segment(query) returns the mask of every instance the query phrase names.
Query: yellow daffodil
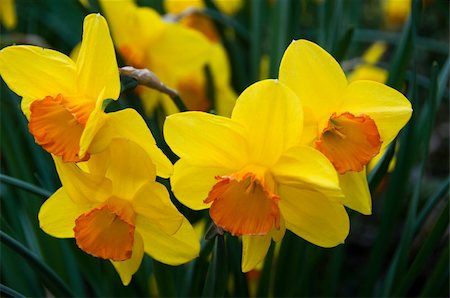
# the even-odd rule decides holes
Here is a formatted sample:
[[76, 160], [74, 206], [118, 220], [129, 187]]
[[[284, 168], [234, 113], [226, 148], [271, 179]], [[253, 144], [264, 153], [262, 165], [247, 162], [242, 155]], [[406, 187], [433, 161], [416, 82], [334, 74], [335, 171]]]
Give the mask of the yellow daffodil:
[[175, 163], [171, 184], [175, 195], [184, 204], [192, 209], [197, 210], [209, 208], [210, 216], [216, 225], [236, 236], [242, 236], [243, 246], [242, 271], [247, 272], [254, 268], [264, 258], [272, 239], [279, 241], [283, 236], [286, 228], [312, 243], [325, 247], [331, 247], [343, 242], [349, 232], [349, 222], [347, 214], [340, 200], [342, 195], [338, 185], [338, 177], [331, 163], [319, 152], [307, 146], [298, 145], [302, 133], [303, 113], [299, 99], [291, 90], [275, 80], [265, 80], [254, 84], [246, 89], [239, 97], [230, 118], [223, 117], [201, 112], [191, 112], [179, 113], [167, 117], [164, 126], [165, 139], [171, 148], [181, 158]]
[[334, 58], [316, 44], [305, 40], [300, 40], [292, 42], [285, 52], [281, 62], [279, 79], [293, 90], [303, 104], [304, 112], [304, 131], [301, 142], [313, 146], [324, 154], [333, 164], [339, 175], [340, 185], [345, 195], [343, 202], [346, 206], [365, 214], [371, 214], [371, 200], [366, 177], [366, 164], [393, 140], [410, 118], [412, 111], [410, 102], [399, 92], [385, 85], [373, 81], [363, 80], [355, 81], [349, 84], [344, 73]]
[[112, 141], [109, 147], [101, 153], [92, 156], [89, 161], [77, 164], [71, 163], [64, 163], [56, 156], [55, 163], [62, 185], [42, 206], [39, 213], [39, 225], [47, 234], [60, 238], [75, 238], [78, 247], [87, 253], [100, 258], [110, 260], [116, 269], [125, 285], [129, 284], [132, 276], [139, 268], [144, 252], [160, 262], [172, 265], [178, 265], [189, 261], [197, 256], [199, 251], [199, 242], [193, 228], [172, 203], [165, 187], [155, 181], [156, 169], [149, 155], [137, 144], [125, 139], [119, 138]]
[[[163, 83], [174, 89], [180, 79], [193, 71], [202, 67], [209, 58], [211, 47], [207, 40], [199, 33], [176, 23], [170, 23], [163, 20], [156, 11], [148, 7], [139, 7], [131, 0], [99, 0], [110, 24], [113, 37], [117, 48], [127, 64], [139, 68], [147, 68], [156, 74]], [[157, 104], [161, 103], [167, 111], [177, 109], [169, 97], [151, 89], [143, 88], [139, 93], [148, 114], [152, 113]]]
[[[208, 17], [199, 13], [192, 13], [182, 18], [180, 23], [201, 33], [207, 38], [211, 45], [210, 57], [207, 62], [210, 68], [212, 76], [214, 88], [214, 99], [216, 114], [223, 116], [230, 116], [237, 97], [230, 84], [230, 68], [226, 52], [220, 41], [220, 36], [212, 20]], [[184, 101], [189, 110], [206, 111], [211, 110], [212, 99], [207, 93], [208, 87], [206, 86], [207, 82], [204, 67], [200, 67], [180, 79], [175, 87]], [[189, 8], [203, 8], [202, 1], [165, 1], [166, 9], [169, 13], [179, 13]], [[167, 111], [169, 115], [178, 111], [178, 110]]]
[[15, 0], [3, 0], [1, 1], [0, 2], [0, 21], [5, 27], [6, 28], [10, 30], [15, 28], [17, 24], [17, 16], [15, 8]]
[[[134, 111], [129, 109], [109, 114], [103, 113], [103, 100], [108, 99], [117, 99], [120, 91], [119, 74], [113, 46], [106, 21], [103, 17], [97, 14], [91, 14], [85, 18], [82, 44], [76, 62], [59, 52], [34, 46], [9, 46], [0, 51], [0, 73], [7, 84], [13, 91], [22, 97], [22, 109], [29, 121], [29, 129], [38, 144], [50, 153], [61, 157], [66, 162], [75, 162], [87, 160], [91, 154], [103, 151], [111, 140], [121, 134], [141, 144], [149, 153], [154, 152], [161, 156], [149, 131], [141, 117]], [[160, 176], [167, 177], [172, 170], [169, 162], [158, 163], [164, 158], [157, 158]], [[127, 125], [130, 121], [136, 124], [135, 126]]]
[[395, 29], [403, 25], [410, 14], [411, 10], [411, 0], [383, 0], [381, 4], [382, 4], [382, 10], [385, 21], [388, 27]]

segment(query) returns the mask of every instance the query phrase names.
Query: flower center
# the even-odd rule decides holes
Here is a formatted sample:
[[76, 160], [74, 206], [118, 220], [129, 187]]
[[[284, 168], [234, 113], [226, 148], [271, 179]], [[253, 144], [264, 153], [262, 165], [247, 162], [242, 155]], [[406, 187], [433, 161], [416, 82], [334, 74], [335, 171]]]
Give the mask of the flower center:
[[319, 139], [315, 143], [315, 147], [325, 155], [333, 164], [339, 174], [343, 174], [349, 171], [361, 171], [364, 167], [373, 157], [379, 153], [382, 142], [375, 122], [367, 115], [354, 116], [353, 114], [346, 112], [337, 116], [335, 112], [328, 121], [328, 125], [323, 131]]
[[206, 203], [212, 202], [210, 209], [210, 215], [215, 224], [234, 235], [264, 235], [271, 231], [274, 226], [278, 229], [280, 228], [280, 212], [278, 206], [279, 197], [270, 190], [275, 188], [275, 183], [270, 175], [266, 175], [262, 176], [254, 172], [242, 171], [229, 176], [216, 176], [218, 181], [213, 187], [204, 201]]
[[81, 105], [74, 105], [64, 100], [63, 96], [60, 94], [55, 98], [48, 96], [41, 100], [37, 100], [33, 101], [30, 107], [31, 112], [29, 124], [28, 125], [30, 133], [34, 136], [36, 142], [40, 145], [47, 151], [57, 156], [62, 156], [64, 162], [73, 162], [84, 161], [90, 158], [88, 154], [82, 157], [78, 155], [80, 149], [79, 145], [80, 139], [85, 127], [86, 122], [89, 117], [92, 107], [87, 104]]
[[76, 242], [80, 249], [94, 256], [115, 261], [123, 261], [131, 258], [134, 239], [135, 223], [135, 214], [130, 203], [125, 200], [112, 197], [100, 205], [83, 214], [76, 219], [74, 229]]

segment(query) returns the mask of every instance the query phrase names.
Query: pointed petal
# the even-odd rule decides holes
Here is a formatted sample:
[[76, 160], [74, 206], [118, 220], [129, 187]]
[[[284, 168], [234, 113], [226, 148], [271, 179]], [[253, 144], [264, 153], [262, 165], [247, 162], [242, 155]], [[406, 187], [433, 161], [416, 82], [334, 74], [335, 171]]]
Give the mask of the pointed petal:
[[[65, 55], [56, 51], [35, 46], [11, 46], [5, 48], [0, 51], [0, 74], [10, 89], [20, 96], [33, 100], [39, 99], [43, 99], [47, 96], [55, 97], [59, 94], [66, 96], [72, 96], [76, 94], [77, 90], [77, 86], [76, 67], [73, 61]], [[29, 110], [24, 110], [24, 113], [29, 115]]]
[[105, 150], [98, 154], [92, 155], [88, 163], [91, 173], [106, 177], [112, 181], [113, 194], [118, 197], [131, 200], [139, 189], [146, 183], [154, 181], [156, 177], [156, 169], [150, 157], [138, 144], [122, 138], [118, 138], [113, 140]]
[[181, 227], [174, 235], [170, 236], [162, 231], [153, 223], [149, 221], [144, 217], [137, 217], [136, 226], [137, 229], [142, 236], [144, 241], [144, 249], [151, 257], [163, 263], [175, 266], [188, 262], [198, 256], [200, 248], [198, 237], [189, 222], [184, 218]]
[[171, 162], [157, 146], [154, 138], [141, 116], [133, 109], [128, 108], [116, 112], [105, 114], [107, 117], [105, 124], [98, 132], [89, 148], [89, 152], [94, 153], [100, 152], [106, 149], [106, 148], [113, 139], [122, 138], [135, 143], [145, 150], [156, 167], [157, 175], [166, 179], [172, 172], [173, 168]]
[[101, 143], [105, 146], [101, 148], [102, 150], [108, 145], [110, 140], [102, 138], [103, 137], [97, 135], [102, 129], [106, 122], [108, 117], [104, 112], [102, 108], [102, 101], [103, 91], [98, 98], [94, 108], [91, 112], [89, 116], [79, 142], [80, 150], [78, 154], [82, 159], [88, 152], [94, 154], [100, 152], [100, 150], [94, 150], [97, 148], [92, 148], [92, 143]]
[[242, 272], [248, 272], [255, 268], [265, 257], [270, 246], [271, 240], [271, 235], [265, 235], [261, 236], [242, 236], [242, 244], [243, 248], [242, 255]]
[[367, 180], [366, 171], [366, 167], [362, 171], [358, 172], [348, 172], [345, 174], [339, 176], [339, 180], [344, 196], [341, 200], [344, 205], [349, 208], [359, 212], [365, 215], [370, 215], [372, 207], [372, 202]]
[[250, 157], [254, 163], [270, 166], [274, 164], [285, 150], [299, 143], [302, 131], [303, 115], [302, 108], [299, 100], [292, 91], [276, 80], [265, 80], [256, 83], [247, 88], [239, 97], [232, 113], [232, 120], [239, 122], [247, 129], [248, 134], [247, 138], [249, 145]]
[[339, 187], [338, 175], [330, 161], [322, 154], [318, 151], [310, 147], [304, 146], [296, 146], [286, 151], [272, 169], [272, 173], [279, 184], [288, 185], [295, 187], [305, 187], [326, 193], [334, 197], [343, 197]]
[[388, 145], [396, 136], [400, 130], [407, 123], [411, 116], [412, 112], [411, 103], [399, 92], [394, 89], [380, 83], [372, 81], [366, 81], [362, 80], [351, 83], [343, 96], [344, 102], [338, 113], [342, 113], [347, 111], [355, 115], [364, 114], [368, 115], [374, 120], [381, 138], [383, 142], [382, 149]]
[[143, 258], [144, 254], [144, 246], [142, 238], [139, 233], [135, 232], [134, 236], [134, 240], [131, 258], [127, 260], [123, 261], [111, 261], [111, 262], [118, 273], [124, 286], [127, 286], [131, 281], [132, 275], [136, 273], [139, 268]]
[[215, 167], [238, 168], [242, 167], [247, 161], [247, 145], [243, 133], [244, 128], [240, 125], [230, 119], [201, 112], [185, 112], [172, 115], [166, 118], [164, 125], [164, 136], [166, 141], [171, 148], [179, 157], [188, 161], [192, 164]]
[[70, 199], [79, 204], [103, 202], [105, 200], [110, 196], [112, 189], [112, 185], [110, 180], [104, 177], [84, 172], [74, 163], [65, 163], [58, 157], [53, 156], [57, 172], [66, 193]]
[[315, 43], [305, 40], [298, 40], [292, 42], [286, 50], [282, 58], [279, 71], [279, 80], [290, 87], [300, 99], [304, 108], [305, 118], [305, 122], [319, 122], [323, 119], [327, 119], [332, 114], [342, 101], [342, 95], [347, 85], [347, 81], [344, 73], [335, 59], [323, 49]]
[[208, 197], [208, 193], [217, 182], [215, 178], [217, 176], [223, 176], [234, 172], [234, 170], [221, 167], [201, 166], [193, 165], [183, 159], [179, 159], [174, 166], [174, 173], [171, 179], [172, 190], [178, 200], [186, 206], [194, 210], [200, 210], [208, 208], [210, 204], [205, 204], [203, 201]]
[[49, 235], [59, 238], [74, 238], [74, 233], [73, 229], [75, 226], [75, 221], [79, 216], [92, 207], [92, 204], [88, 203], [76, 203], [70, 199], [66, 192], [64, 187], [60, 187], [49, 199], [47, 199], [41, 207], [38, 216], [40, 228]]
[[279, 204], [282, 214], [286, 222], [286, 227], [297, 235], [314, 244], [324, 247], [333, 247], [341, 243], [343, 243], [349, 232], [349, 219], [345, 209], [340, 202], [334, 202], [330, 200], [322, 194], [318, 192], [305, 189], [300, 189], [288, 186], [279, 186], [279, 193], [281, 198]]
[[109, 98], [118, 99], [120, 88], [120, 82], [118, 68], [114, 48], [106, 21], [100, 14], [90, 14], [85, 18], [83, 28], [83, 38], [77, 60], [78, 81], [80, 92], [95, 102], [104, 88], [103, 99]]
[[159, 183], [152, 181], [143, 185], [137, 192], [133, 198], [132, 202], [134, 211], [136, 212], [138, 216], [144, 216], [150, 221], [156, 224], [159, 229], [169, 235], [175, 234], [179, 229], [183, 221], [183, 216], [171, 202], [167, 189]]

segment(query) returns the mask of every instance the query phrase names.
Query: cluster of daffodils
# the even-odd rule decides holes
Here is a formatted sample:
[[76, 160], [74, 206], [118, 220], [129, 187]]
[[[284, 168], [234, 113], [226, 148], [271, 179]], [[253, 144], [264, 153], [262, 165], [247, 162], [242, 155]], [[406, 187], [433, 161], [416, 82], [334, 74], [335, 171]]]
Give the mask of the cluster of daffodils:
[[[144, 253], [161, 262], [172, 265], [187, 263], [199, 254], [199, 241], [191, 225], [172, 203], [167, 188], [155, 181], [156, 177], [170, 178], [173, 193], [180, 202], [194, 210], [209, 209], [210, 217], [217, 227], [242, 239], [242, 272], [250, 271], [263, 260], [272, 240], [280, 242], [287, 228], [309, 242], [324, 247], [333, 247], [344, 242], [349, 232], [349, 220], [345, 207], [367, 214], [371, 214], [371, 200], [366, 177], [366, 165], [392, 141], [411, 116], [411, 104], [402, 94], [380, 83], [360, 80], [349, 83], [338, 63], [324, 50], [312, 42], [301, 40], [292, 42], [282, 57], [278, 80], [264, 80], [251, 85], [237, 98], [234, 108], [229, 108], [228, 117], [197, 111], [179, 113], [167, 106], [169, 115], [165, 121], [163, 131], [166, 142], [180, 158], [173, 166], [159, 148], [141, 116], [132, 108], [105, 114], [105, 99], [119, 99], [120, 81], [114, 48], [106, 21], [100, 14], [92, 14], [85, 18], [82, 43], [75, 61], [59, 52], [32, 46], [10, 46], [0, 51], [0, 74], [9, 87], [22, 98], [21, 107], [29, 122], [29, 130], [39, 145], [52, 154], [62, 185], [43, 205], [39, 213], [39, 224], [46, 233], [59, 238], [75, 238], [77, 246], [88, 254], [111, 261], [126, 286], [140, 266]], [[184, 94], [197, 103], [205, 102], [197, 89], [207, 83], [197, 73], [208, 57], [201, 48], [224, 55], [223, 48], [212, 44], [217, 41], [176, 24], [166, 23], [151, 9], [135, 7], [134, 3], [100, 0], [110, 24], [117, 48], [128, 64], [154, 70], [162, 80], [181, 90], [186, 86], [195, 88]], [[180, 50], [177, 40], [186, 40], [184, 51], [198, 54], [188, 58], [192, 65], [168, 58], [172, 52]], [[233, 98], [233, 92], [228, 90], [228, 66], [223, 66], [227, 76], [215, 85], [217, 93]], [[156, 97], [162, 97], [155, 90], [142, 89], [140, 94], [150, 110]], [[211, 63], [212, 70], [220, 72], [222, 65]], [[190, 110], [207, 110], [211, 107], [201, 105]], [[200, 18], [186, 23], [206, 22]], [[169, 105], [170, 99], [158, 98]], [[221, 109], [226, 116], [225, 104]]]

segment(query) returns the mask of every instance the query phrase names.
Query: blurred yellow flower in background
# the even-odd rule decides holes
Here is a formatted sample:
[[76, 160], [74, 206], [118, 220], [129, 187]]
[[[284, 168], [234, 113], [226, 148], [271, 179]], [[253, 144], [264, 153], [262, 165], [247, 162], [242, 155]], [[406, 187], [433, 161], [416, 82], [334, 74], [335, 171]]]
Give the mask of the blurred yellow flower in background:
[[[214, 87], [212, 91], [214, 95], [208, 94], [207, 80], [204, 67], [201, 67], [183, 77], [175, 87], [186, 104], [189, 110], [207, 111], [212, 108], [213, 100], [212, 96], [214, 97], [215, 113], [222, 116], [230, 116], [237, 97], [231, 86], [230, 79], [230, 67], [226, 51], [222, 45], [220, 35], [215, 26], [213, 21], [207, 16], [200, 13], [202, 12], [195, 12], [182, 17], [180, 23], [187, 27], [202, 33], [211, 43], [211, 50], [210, 57], [207, 62], [210, 68]], [[205, 7], [203, 1], [192, 1], [166, 0], [164, 3], [168, 13], [175, 14], [185, 12], [188, 8], [200, 9]], [[172, 113], [177, 111], [171, 111], [170, 114]]]
[[124, 285], [128, 285], [132, 276], [139, 268], [144, 252], [161, 262], [172, 265], [178, 265], [189, 261], [199, 254], [199, 243], [195, 232], [190, 224], [172, 203], [165, 187], [155, 181], [156, 169], [151, 157], [139, 145], [125, 139], [119, 138], [111, 142], [110, 146], [100, 154], [93, 155], [89, 161], [77, 164], [71, 163], [63, 163], [58, 157], [54, 158], [56, 166], [62, 185], [42, 206], [38, 215], [40, 227], [48, 234], [60, 238], [75, 238], [80, 249], [94, 256], [111, 261], [119, 274]]
[[286, 228], [314, 244], [325, 247], [331, 247], [343, 242], [349, 232], [349, 222], [347, 214], [340, 200], [342, 195], [338, 183], [338, 177], [331, 163], [321, 154], [308, 146], [298, 146], [302, 133], [303, 113], [299, 99], [291, 90], [275, 80], [265, 80], [251, 85], [240, 95], [230, 118], [223, 117], [200, 112], [188, 112], [175, 114], [167, 117], [164, 126], [164, 136], [169, 146], [180, 158], [175, 165], [171, 183], [174, 194], [180, 201], [191, 209], [198, 210], [210, 208], [210, 215], [216, 225], [236, 236], [242, 236], [243, 244], [242, 271], [247, 272], [256, 267], [266, 254], [272, 240], [277, 241], [282, 239]]
[[384, 19], [388, 27], [394, 29], [402, 26], [405, 22], [409, 16], [411, 12], [411, 0], [382, 0], [382, 10], [384, 17]]
[[[127, 64], [139, 68], [147, 68], [154, 72], [165, 85], [175, 88], [181, 78], [205, 65], [209, 58], [211, 50], [210, 44], [202, 34], [178, 24], [164, 21], [157, 12], [148, 7], [139, 7], [131, 0], [99, 0], [111, 27], [111, 31], [117, 48]], [[161, 104], [167, 112], [179, 111], [169, 97], [154, 90], [142, 87], [139, 91], [147, 114], [152, 114], [157, 104]], [[191, 105], [186, 101], [187, 106]]]
[[312, 146], [323, 153], [333, 164], [339, 175], [340, 185], [345, 195], [343, 202], [346, 206], [364, 214], [371, 214], [371, 200], [366, 177], [366, 164], [390, 143], [410, 118], [412, 111], [410, 102], [399, 92], [387, 86], [374, 81], [364, 80], [355, 81], [349, 84], [344, 73], [335, 59], [319, 46], [306, 40], [299, 40], [292, 42], [285, 52], [280, 65], [280, 80], [292, 89], [301, 101], [303, 105], [305, 118], [305, 130], [301, 142]]
[[17, 17], [15, 5], [15, 0], [3, 0], [1, 1], [0, 2], [0, 23], [4, 26], [9, 30], [13, 29], [16, 27], [17, 21]]

